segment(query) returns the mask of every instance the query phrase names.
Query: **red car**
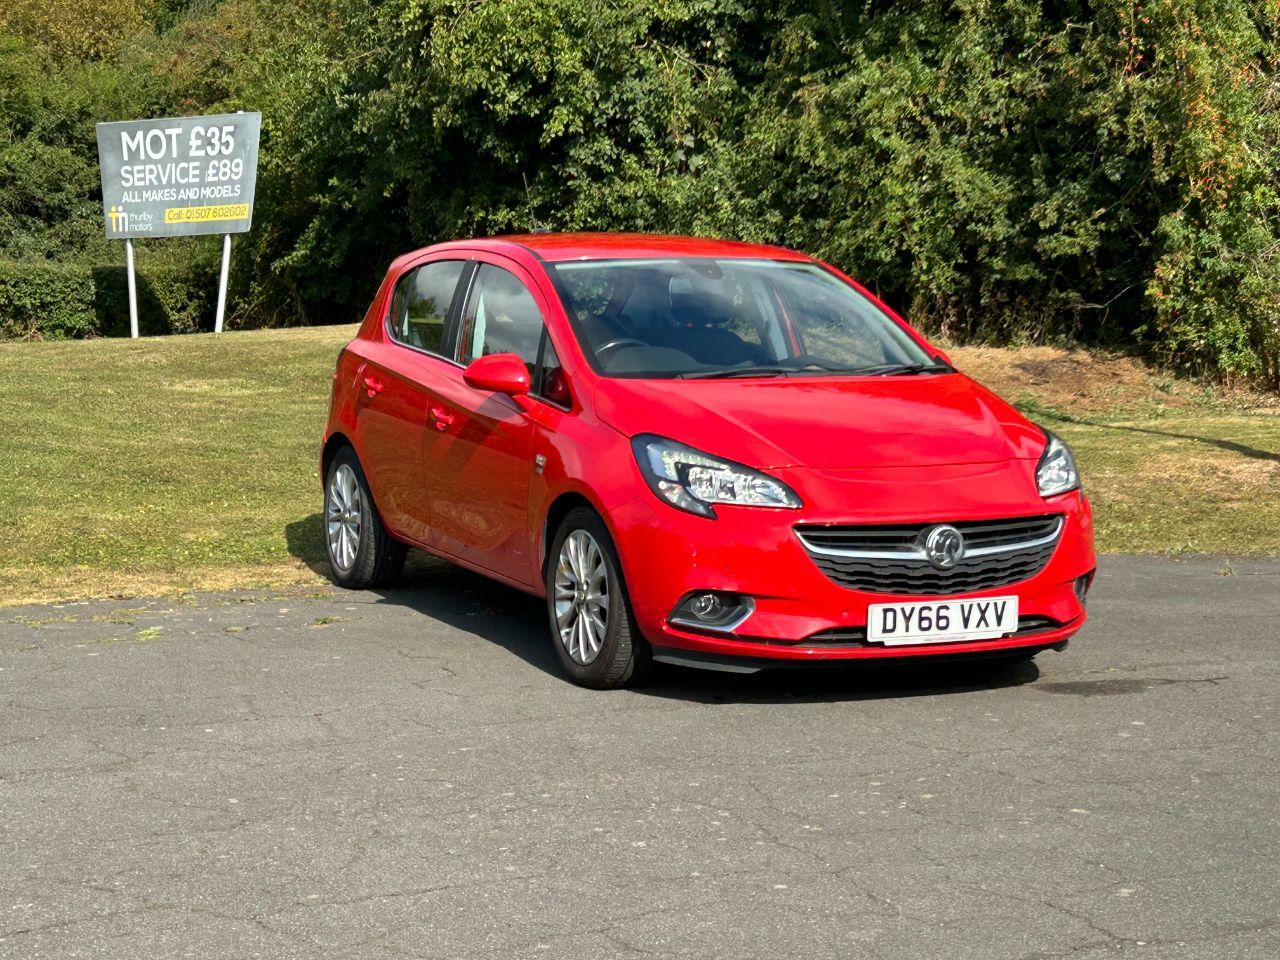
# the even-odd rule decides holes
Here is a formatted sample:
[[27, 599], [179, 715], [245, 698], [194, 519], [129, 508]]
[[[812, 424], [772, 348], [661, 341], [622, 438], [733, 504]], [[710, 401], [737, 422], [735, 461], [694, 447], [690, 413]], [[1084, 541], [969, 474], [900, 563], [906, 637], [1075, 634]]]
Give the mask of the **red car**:
[[828, 265], [784, 248], [688, 238], [639, 235], [539, 234], [439, 244], [393, 262], [356, 336], [338, 358], [321, 458], [327, 551], [337, 583], [356, 588], [381, 585], [400, 571], [408, 546], [423, 549], [546, 600], [553, 645], [567, 673], [584, 686], [614, 687], [636, 679], [651, 660], [747, 672], [771, 665], [987, 655], [1024, 658], [1063, 645], [1085, 622], [1084, 600], [1095, 570], [1091, 514], [1069, 447], [968, 377], [870, 292]]

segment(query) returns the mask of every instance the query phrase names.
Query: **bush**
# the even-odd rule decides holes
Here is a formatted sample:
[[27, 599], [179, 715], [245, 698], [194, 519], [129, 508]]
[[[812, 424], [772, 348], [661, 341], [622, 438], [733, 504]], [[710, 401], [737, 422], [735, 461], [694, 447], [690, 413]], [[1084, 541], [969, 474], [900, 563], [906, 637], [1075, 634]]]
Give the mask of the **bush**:
[[80, 268], [16, 262], [0, 262], [0, 335], [11, 338], [31, 338], [85, 336], [94, 333], [97, 319], [94, 309], [95, 287], [91, 271]]
[[300, 29], [278, 51], [262, 101], [286, 105], [267, 124], [256, 219], [266, 225], [238, 250], [240, 290], [265, 320], [321, 323], [357, 317], [387, 260], [407, 248], [446, 238], [523, 229], [532, 217], [555, 229], [659, 229], [776, 242], [815, 253], [865, 280], [916, 323], [958, 340], [1075, 340], [1139, 345], [1173, 365], [1226, 377], [1248, 375], [1280, 386], [1280, 126], [1275, 85], [1277, 9], [1258, 0], [1171, 0], [1157, 7], [1020, 1], [835, 4], [821, 0], [676, 0], [658, 5], [579, 0], [496, 0], [461, 6], [451, 0], [391, 0], [376, 6], [339, 0], [342, 25], [299, 46]]
[[[611, 0], [201, 0], [114, 0], [107, 39], [65, 63], [12, 15], [10, 27], [30, 39], [0, 36], [0, 261], [105, 263], [116, 255], [103, 238], [92, 139], [93, 120], [261, 108], [264, 120], [254, 231], [236, 242], [230, 322], [235, 326], [340, 322], [358, 319], [390, 258], [412, 247], [461, 236], [507, 233], [529, 227], [684, 232], [780, 243], [822, 256], [864, 280], [915, 323], [961, 341], [1063, 340], [1133, 345], [1181, 369], [1280, 384], [1280, 14], [1275, 0], [1194, 0], [1101, 4], [1086, 0], [876, 0], [872, 2], [709, 0], [618, 3]], [[166, 329], [194, 327], [208, 292], [184, 279], [212, 268], [179, 262], [197, 248], [173, 242], [150, 251], [151, 315]], [[7, 306], [0, 330], [107, 331], [114, 313], [53, 305], [40, 310], [64, 319], [35, 326]], [[84, 276], [49, 283], [48, 289], [80, 288]], [[112, 280], [93, 280], [97, 305]]]
[[[88, 266], [0, 261], [0, 339], [53, 339], [106, 335], [128, 335], [129, 329], [127, 274], [124, 265]], [[202, 261], [189, 269], [166, 268], [139, 270], [137, 280], [139, 327], [144, 335], [191, 332], [211, 328], [216, 294], [217, 273]]]

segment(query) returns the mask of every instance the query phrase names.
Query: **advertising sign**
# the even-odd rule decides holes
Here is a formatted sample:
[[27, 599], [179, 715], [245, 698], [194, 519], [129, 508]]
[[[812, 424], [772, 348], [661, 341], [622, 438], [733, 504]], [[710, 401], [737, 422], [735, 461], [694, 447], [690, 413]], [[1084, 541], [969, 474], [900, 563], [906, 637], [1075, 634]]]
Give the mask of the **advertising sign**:
[[125, 240], [131, 336], [139, 336], [133, 239], [218, 234], [223, 235], [222, 256], [214, 330], [220, 333], [223, 329], [232, 234], [246, 232], [251, 228], [261, 121], [260, 112], [240, 112], [232, 114], [101, 123], [96, 124], [106, 237]]
[[118, 239], [241, 233], [250, 230], [256, 179], [261, 113], [251, 112], [209, 116], [100, 123], [96, 127], [100, 166], [106, 237]]

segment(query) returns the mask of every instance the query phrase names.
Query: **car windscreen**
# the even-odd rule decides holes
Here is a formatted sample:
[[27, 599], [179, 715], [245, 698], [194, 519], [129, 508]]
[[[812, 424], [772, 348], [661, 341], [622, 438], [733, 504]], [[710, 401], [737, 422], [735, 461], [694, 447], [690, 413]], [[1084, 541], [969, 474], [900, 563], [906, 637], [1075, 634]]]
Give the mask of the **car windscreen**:
[[636, 378], [674, 378], [849, 374], [934, 369], [938, 366], [904, 329], [851, 285], [814, 263], [750, 259], [656, 258], [628, 260], [571, 261], [549, 264], [583, 346], [598, 371], [608, 376]]

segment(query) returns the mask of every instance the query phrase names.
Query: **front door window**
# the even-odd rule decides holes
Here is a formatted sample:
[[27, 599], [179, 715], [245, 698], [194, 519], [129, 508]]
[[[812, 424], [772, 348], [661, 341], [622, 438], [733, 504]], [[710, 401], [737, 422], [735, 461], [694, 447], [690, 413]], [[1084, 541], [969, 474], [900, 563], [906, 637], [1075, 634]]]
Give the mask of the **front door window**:
[[543, 326], [542, 315], [532, 295], [518, 277], [508, 271], [490, 264], [481, 264], [476, 276], [468, 314], [463, 352], [464, 365], [486, 355], [501, 353], [514, 353], [528, 364], [532, 376], [537, 361]]

